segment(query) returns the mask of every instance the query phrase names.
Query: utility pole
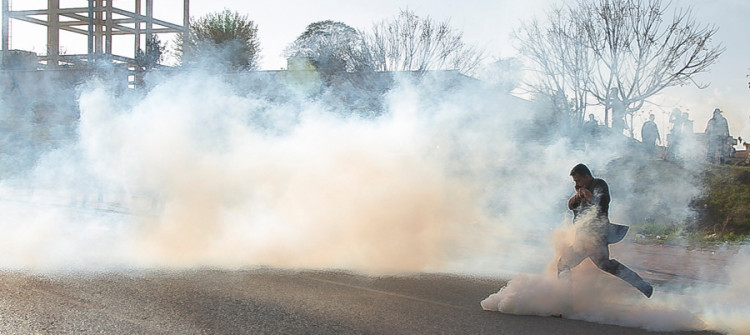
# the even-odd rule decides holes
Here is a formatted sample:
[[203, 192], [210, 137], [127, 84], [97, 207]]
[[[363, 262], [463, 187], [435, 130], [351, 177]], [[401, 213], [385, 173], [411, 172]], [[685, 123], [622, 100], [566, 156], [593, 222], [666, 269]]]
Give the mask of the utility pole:
[[9, 50], [9, 19], [8, 15], [9, 9], [9, 0], [2, 0], [2, 48], [3, 54]]
[[59, 35], [60, 27], [59, 12], [60, 8], [59, 4], [59, 0], [48, 0], [47, 48], [47, 67], [56, 67], [59, 63]]

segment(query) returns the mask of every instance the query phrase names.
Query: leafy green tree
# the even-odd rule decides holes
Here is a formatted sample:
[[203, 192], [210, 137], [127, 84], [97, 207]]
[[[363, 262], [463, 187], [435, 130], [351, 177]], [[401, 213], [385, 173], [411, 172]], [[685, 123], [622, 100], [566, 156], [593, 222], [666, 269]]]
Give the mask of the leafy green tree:
[[137, 64], [141, 69], [146, 70], [155, 68], [163, 59], [165, 47], [158, 38], [157, 36], [153, 34], [147, 37], [146, 42], [145, 51], [139, 48], [136, 54], [135, 60]]
[[363, 56], [362, 50], [363, 42], [361, 35], [353, 28], [341, 22], [326, 20], [309, 24], [304, 32], [291, 44], [285, 49], [285, 56], [289, 58], [309, 61], [311, 65], [323, 75], [331, 75], [337, 72], [352, 72], [372, 69], [370, 65]]
[[198, 19], [192, 19], [189, 28], [189, 41], [183, 41], [182, 35], [178, 35], [176, 42], [178, 60], [184, 65], [207, 61], [214, 62], [232, 69], [253, 70], [258, 68], [260, 47], [257, 25], [245, 15], [225, 9], [221, 12], [211, 13]]

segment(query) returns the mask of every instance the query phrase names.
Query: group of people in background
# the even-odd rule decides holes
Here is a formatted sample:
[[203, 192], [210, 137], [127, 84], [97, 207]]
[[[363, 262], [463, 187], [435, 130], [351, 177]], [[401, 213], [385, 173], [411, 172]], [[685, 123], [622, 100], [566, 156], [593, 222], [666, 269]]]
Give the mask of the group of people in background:
[[674, 159], [678, 158], [681, 147], [686, 143], [690, 143], [690, 138], [694, 135], [693, 126], [693, 121], [689, 119], [689, 115], [687, 112], [683, 112], [679, 109], [675, 108], [670, 115], [669, 121], [672, 126], [670, 134], [668, 134], [667, 141], [669, 145], [667, 147], [666, 158], [670, 159]]
[[[705, 131], [706, 153], [706, 158], [709, 162], [723, 164], [733, 155], [733, 145], [736, 143], [729, 133], [729, 129], [727, 120], [723, 115], [721, 109], [717, 108], [713, 111], [713, 116], [708, 122]], [[693, 135], [693, 121], [689, 119], [688, 113], [682, 112], [678, 109], [674, 109], [670, 116], [669, 122], [673, 125], [671, 131], [668, 135], [668, 144], [665, 158], [671, 159], [678, 158], [681, 146], [686, 145], [687, 139]], [[648, 121], [644, 122], [641, 130], [642, 140], [646, 151], [651, 154], [655, 153], [655, 143], [661, 144], [661, 141], [657, 125], [654, 121], [656, 115], [650, 114]]]
[[[666, 159], [680, 159], [680, 152], [685, 152], [683, 146], [693, 146], [700, 142], [694, 142], [693, 121], [689, 119], [689, 114], [676, 108], [670, 113], [669, 121], [671, 128], [670, 132], [666, 137], [666, 143], [663, 142], [654, 114], [649, 114], [649, 119], [641, 125], [641, 138], [644, 152], [651, 156], [660, 156]], [[721, 109], [717, 108], [713, 111], [713, 115], [709, 120], [705, 129], [705, 138], [706, 160], [712, 163], [721, 164], [727, 163], [735, 154], [734, 146], [737, 140], [730, 136], [728, 122]], [[593, 139], [597, 137], [599, 130], [599, 125], [593, 114], [589, 114], [588, 119], [583, 125], [582, 129], [587, 138]], [[659, 151], [657, 145], [666, 147], [666, 151]]]

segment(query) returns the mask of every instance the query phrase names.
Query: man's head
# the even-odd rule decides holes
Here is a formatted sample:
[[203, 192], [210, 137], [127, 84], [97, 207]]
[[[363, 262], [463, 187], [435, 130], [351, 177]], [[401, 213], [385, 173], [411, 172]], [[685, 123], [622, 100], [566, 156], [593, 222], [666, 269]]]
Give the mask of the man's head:
[[718, 108], [716, 108], [713, 113], [714, 116], [721, 114], [723, 112]]
[[588, 116], [590, 121], [595, 121], [595, 119], [594, 114], [589, 114], [589, 116]]
[[649, 120], [652, 121], [656, 120], [655, 119], [655, 115], [654, 114], [650, 114], [649, 116]]
[[588, 167], [581, 163], [574, 166], [570, 173], [570, 175], [575, 183], [575, 187], [576, 189], [587, 186], [593, 179], [593, 177]]

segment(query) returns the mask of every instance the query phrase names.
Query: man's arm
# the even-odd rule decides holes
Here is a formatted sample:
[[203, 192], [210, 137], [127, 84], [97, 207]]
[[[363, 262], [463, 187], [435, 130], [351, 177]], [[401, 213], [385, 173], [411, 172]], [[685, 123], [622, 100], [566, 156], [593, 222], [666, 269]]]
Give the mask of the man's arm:
[[604, 212], [608, 212], [610, 201], [610, 195], [608, 185], [604, 180], [598, 179], [594, 188], [594, 193], [592, 196], [590, 201], [600, 210]]
[[585, 201], [591, 204], [594, 200], [594, 195], [587, 189], [583, 187], [576, 187], [576, 192], [569, 200], [568, 205], [570, 210], [572, 210], [580, 205], [581, 201]]
[[578, 206], [578, 202], [579, 202], [578, 198], [578, 194], [576, 193], [569, 199], [568, 204], [569, 209], [572, 210]]

